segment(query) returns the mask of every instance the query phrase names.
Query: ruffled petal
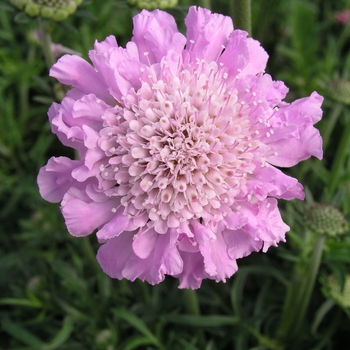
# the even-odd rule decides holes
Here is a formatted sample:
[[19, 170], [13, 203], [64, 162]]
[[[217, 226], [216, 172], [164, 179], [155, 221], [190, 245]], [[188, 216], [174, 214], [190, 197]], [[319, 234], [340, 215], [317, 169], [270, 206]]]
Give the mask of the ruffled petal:
[[123, 232], [119, 235], [110, 239], [99, 248], [97, 255], [97, 260], [103, 271], [112, 278], [116, 278], [120, 280], [124, 278], [123, 271], [125, 266], [130, 259], [130, 257], [134, 254], [132, 248], [133, 234], [129, 232]]
[[305, 196], [302, 185], [298, 183], [297, 179], [288, 176], [278, 169], [271, 166], [266, 165], [265, 167], [260, 167], [255, 170], [253, 175], [248, 179], [247, 183], [248, 193], [254, 196], [260, 200], [265, 200], [267, 196], [286, 199], [288, 200], [297, 198], [298, 199], [303, 200]]
[[149, 229], [144, 232], [140, 232], [135, 238], [132, 245], [133, 246], [133, 250], [134, 252], [139, 258], [144, 259], [148, 258], [154, 249], [157, 242], [158, 234], [157, 232], [151, 229]]
[[116, 36], [111, 35], [101, 42], [98, 42], [96, 39], [94, 45], [94, 50], [99, 54], [103, 53], [107, 51], [112, 48], [118, 47], [117, 41], [115, 37]]
[[56, 203], [60, 202], [65, 194], [71, 186], [77, 187], [81, 187], [85, 186], [78, 182], [73, 178], [71, 174], [73, 170], [81, 164], [81, 161], [76, 160], [72, 160], [68, 158], [64, 157], [53, 157], [49, 159], [48, 164], [40, 169], [37, 179], [40, 195], [46, 200], [52, 203]]
[[249, 255], [253, 252], [259, 251], [262, 247], [263, 244], [261, 240], [255, 239], [244, 229], [232, 230], [226, 230], [223, 232], [223, 236], [228, 248], [228, 255], [233, 259], [239, 259]]
[[219, 62], [223, 63], [227, 69], [230, 76], [234, 77], [240, 73], [246, 67], [249, 62], [249, 52], [247, 42], [247, 33], [243, 31], [239, 30], [235, 30], [230, 34], [228, 42], [222, 54], [219, 59]]
[[180, 283], [178, 288], [182, 289], [187, 288], [193, 289], [197, 289], [201, 286], [202, 280], [210, 276], [205, 272], [204, 267], [203, 256], [199, 252], [195, 253], [189, 253], [184, 251], [180, 251], [180, 254], [183, 261], [183, 270], [179, 275], [173, 276], [179, 279]]
[[139, 51], [139, 58], [141, 63], [150, 64], [159, 63], [169, 50], [172, 50], [180, 53], [183, 49], [186, 42], [186, 38], [182, 34], [178, 32], [177, 26], [173, 16], [163, 11], [157, 10], [150, 12], [144, 10], [138, 15], [133, 18], [134, 28], [132, 41], [137, 44]]
[[[277, 200], [273, 198], [267, 198], [266, 200], [258, 203], [258, 213], [251, 213], [248, 224], [245, 226], [245, 230], [256, 240], [260, 240], [263, 244], [263, 251], [266, 252], [270, 246], [276, 246], [280, 241], [285, 242], [285, 233], [289, 230], [289, 226], [285, 224], [282, 220], [280, 213], [277, 206]], [[245, 214], [248, 215], [249, 211], [246, 211]]]
[[205, 272], [209, 275], [211, 279], [215, 279], [217, 281], [224, 281], [234, 273], [235, 273], [238, 268], [235, 260], [231, 259], [227, 250], [227, 245], [224, 240], [221, 232], [214, 232], [197, 221], [193, 221], [191, 224], [195, 240], [198, 243], [200, 252], [204, 260], [204, 266]]
[[141, 279], [143, 281], [145, 280], [152, 285], [159, 283], [164, 280], [165, 274], [173, 276], [180, 274], [183, 268], [183, 263], [176, 245], [177, 235], [174, 230], [170, 230], [165, 234], [159, 234], [154, 231], [157, 236], [153, 251], [146, 259], [141, 259], [135, 254], [130, 256], [129, 260], [123, 271], [123, 275], [124, 277], [133, 281], [137, 278]]
[[216, 239], [207, 241], [204, 245], [200, 245], [200, 251], [204, 258], [204, 265], [205, 271], [209, 274], [211, 279], [215, 279], [216, 283], [220, 281], [224, 282], [236, 272], [238, 268], [237, 264], [235, 260], [231, 258], [228, 252], [228, 248], [226, 243], [221, 232], [216, 232]]
[[119, 279], [126, 278], [133, 281], [137, 278], [144, 280], [153, 285], [164, 280], [165, 274], [172, 275], [178, 275], [183, 270], [183, 263], [175, 244], [176, 244], [177, 234], [166, 234], [158, 235], [154, 230], [152, 235], [156, 235], [156, 242], [152, 251], [147, 258], [142, 259], [135, 254], [132, 249], [133, 234], [129, 232], [124, 232], [117, 237], [112, 238], [99, 248], [97, 259], [104, 272], [110, 276]]
[[310, 97], [297, 100], [289, 105], [281, 107], [273, 118], [271, 118], [271, 123], [274, 129], [274, 137], [264, 140], [270, 147], [272, 152], [267, 158], [268, 162], [274, 165], [285, 167], [290, 167], [295, 165], [301, 161], [307, 159], [312, 156], [322, 159], [323, 155], [322, 146], [322, 139], [319, 132], [313, 125], [320, 120], [322, 114], [321, 105], [324, 98], [314, 91]]
[[89, 57], [101, 76], [108, 86], [108, 90], [113, 97], [117, 99], [120, 103], [123, 102], [121, 97], [126, 95], [133, 86], [136, 89], [140, 87], [140, 74], [142, 66], [143, 66], [139, 61], [138, 47], [133, 42], [129, 42], [125, 49], [121, 47], [112, 47], [107, 51], [100, 52], [92, 49], [89, 53]]
[[214, 61], [219, 57], [227, 43], [230, 34], [233, 30], [233, 26], [231, 18], [217, 13], [211, 13], [211, 11], [203, 8], [191, 6], [185, 19], [185, 23], [187, 28], [186, 34], [187, 42], [186, 50], [190, 51], [194, 58], [203, 58], [209, 61]]
[[268, 162], [274, 165], [282, 167], [290, 167], [295, 165], [302, 161], [314, 156], [321, 160], [323, 158], [322, 143], [322, 138], [318, 130], [311, 125], [299, 131], [299, 137], [283, 140], [278, 141], [270, 144], [272, 155], [268, 156], [267, 159]]
[[265, 71], [267, 62], [268, 60], [268, 56], [267, 52], [263, 49], [258, 41], [248, 37], [247, 42], [248, 49], [249, 55], [249, 61], [247, 65], [242, 72], [242, 75], [257, 75], [255, 74], [261, 73]]
[[74, 236], [85, 236], [91, 234], [96, 229], [110, 221], [115, 215], [112, 210], [117, 204], [115, 200], [107, 200], [104, 202], [86, 202], [82, 199], [71, 196], [68, 191], [68, 199], [66, 199], [64, 204], [62, 203], [61, 209], [68, 231]]
[[106, 85], [99, 74], [95, 71], [93, 67], [82, 58], [75, 55], [64, 55], [54, 64], [50, 70], [50, 76], [55, 78], [63, 84], [72, 86], [78, 89], [82, 92], [88, 94], [92, 93], [104, 101], [113, 105], [113, 99], [109, 93]]
[[97, 237], [100, 242], [103, 242], [110, 239], [118, 236], [125, 231], [127, 231], [130, 223], [130, 219], [125, 215], [123, 215], [123, 210], [121, 207], [120, 209], [116, 211], [113, 218], [102, 227], [96, 234]]

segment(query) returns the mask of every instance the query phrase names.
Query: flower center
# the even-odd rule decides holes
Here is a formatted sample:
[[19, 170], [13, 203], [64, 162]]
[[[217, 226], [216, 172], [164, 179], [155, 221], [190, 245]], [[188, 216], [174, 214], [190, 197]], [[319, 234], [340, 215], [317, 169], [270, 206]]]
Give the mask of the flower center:
[[171, 68], [164, 64], [160, 69], [160, 73], [143, 75], [141, 87], [136, 91], [132, 90], [123, 100], [124, 104], [115, 118], [105, 118], [105, 127], [101, 133], [100, 146], [106, 153], [109, 163], [101, 166], [101, 177], [106, 180], [116, 181], [118, 186], [114, 188], [114, 195], [122, 196], [121, 203], [136, 226], [141, 228], [149, 220], [163, 223], [163, 230], [158, 223], [158, 231], [162, 232], [167, 227], [178, 227], [181, 223], [194, 217], [201, 218], [207, 222], [220, 220], [229, 213], [237, 200], [245, 195], [242, 191], [248, 175], [253, 172], [255, 159], [263, 159], [258, 129], [251, 124], [249, 103], [245, 102], [246, 90], [243, 94], [235, 89], [236, 78], [228, 80], [226, 69], [215, 62], [210, 63], [198, 60], [196, 64], [190, 63], [179, 68], [179, 72], [175, 77]]

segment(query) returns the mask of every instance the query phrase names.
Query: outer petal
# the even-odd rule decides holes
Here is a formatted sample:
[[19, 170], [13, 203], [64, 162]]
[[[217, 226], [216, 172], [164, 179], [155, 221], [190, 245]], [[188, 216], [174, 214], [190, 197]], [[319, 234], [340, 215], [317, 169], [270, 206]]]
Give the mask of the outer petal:
[[179, 289], [185, 288], [196, 289], [200, 287], [203, 279], [210, 277], [204, 270], [204, 264], [203, 257], [200, 252], [192, 253], [181, 251], [180, 250], [180, 254], [183, 261], [183, 271], [178, 275], [173, 277], [179, 278], [180, 282]]
[[146, 281], [151, 284], [155, 284], [160, 282], [164, 279], [165, 274], [172, 275], [177, 275], [181, 272], [183, 267], [182, 260], [176, 246], [177, 234], [172, 234], [168, 232], [167, 234], [159, 235], [153, 231], [153, 234], [157, 235], [156, 239], [156, 243], [152, 252], [146, 259], [142, 259], [135, 255], [132, 249], [133, 234], [128, 232], [124, 232], [117, 237], [113, 238], [100, 247], [97, 255], [97, 259], [105, 273], [112, 277], [120, 279], [125, 278], [132, 280], [139, 278]]
[[139, 258], [144, 259], [148, 258], [154, 249], [157, 242], [158, 235], [157, 231], [156, 233], [153, 229], [149, 229], [144, 232], [140, 232], [134, 240], [132, 246], [133, 246], [133, 250], [134, 252]]
[[123, 208], [120, 208], [115, 214], [113, 218], [108, 222], [98, 231], [96, 235], [99, 241], [102, 242], [104, 241], [112, 238], [118, 236], [125, 231], [126, 231], [129, 225], [130, 221], [126, 215], [123, 215]]
[[[281, 108], [271, 120], [275, 133], [274, 138], [265, 140], [271, 148], [271, 154], [267, 159], [270, 163], [278, 166], [287, 167], [293, 166], [303, 160], [307, 159], [311, 156], [315, 156], [321, 160], [323, 155], [322, 146], [322, 139], [318, 130], [312, 125], [320, 119], [322, 114], [321, 106], [323, 98], [315, 92], [309, 97], [298, 100], [291, 104]], [[293, 129], [298, 132], [292, 131]], [[281, 126], [281, 120], [283, 123]]]
[[[271, 245], [276, 246], [281, 241], [285, 241], [285, 233], [289, 231], [289, 227], [283, 222], [279, 211], [277, 205], [277, 200], [273, 198], [269, 198], [264, 201], [258, 203], [258, 213], [251, 213], [248, 224], [244, 228], [255, 240], [259, 240], [264, 243], [263, 250], [265, 253]], [[245, 214], [247, 215], [250, 211], [246, 211]]]
[[142, 63], [159, 63], [169, 50], [173, 50], [180, 53], [186, 43], [186, 38], [180, 33], [179, 33], [173, 16], [163, 11], [157, 10], [150, 12], [144, 10], [138, 15], [133, 18], [134, 26], [132, 41], [136, 43], [139, 50], [139, 58]]
[[267, 52], [263, 49], [258, 41], [248, 37], [247, 42], [248, 49], [249, 55], [249, 62], [248, 64], [242, 72], [242, 74], [249, 75], [255, 75], [264, 71], [266, 67], [268, 56]]
[[37, 179], [40, 195], [46, 200], [53, 203], [57, 203], [61, 201], [63, 197], [70, 187], [74, 186], [79, 188], [85, 186], [74, 179], [73, 179], [71, 174], [74, 169], [80, 165], [81, 165], [81, 161], [76, 160], [72, 160], [68, 158], [64, 157], [53, 157], [49, 159], [48, 164], [40, 169]]
[[278, 169], [267, 165], [264, 167], [257, 168], [247, 181], [248, 192], [256, 197], [260, 200], [265, 200], [267, 196], [286, 199], [288, 200], [297, 198], [303, 200], [305, 196], [303, 191], [303, 187], [298, 183], [297, 179], [290, 177], [286, 175]]
[[247, 33], [243, 31], [239, 30], [235, 30], [230, 34], [228, 42], [224, 51], [220, 57], [218, 61], [223, 63], [227, 69], [230, 75], [235, 76], [244, 69], [247, 65], [249, 61], [249, 52], [247, 42]]
[[153, 252], [145, 259], [141, 259], [135, 255], [131, 256], [123, 272], [123, 276], [128, 279], [133, 280], [137, 278], [144, 280], [153, 285], [159, 283], [164, 280], [165, 274], [173, 276], [180, 274], [183, 268], [183, 263], [176, 245], [178, 235], [174, 230], [170, 230], [165, 234], [157, 234], [156, 243]]
[[229, 229], [233, 230], [237, 230], [241, 228], [248, 222], [248, 218], [241, 213], [239, 212], [230, 212], [223, 220], [224, 222], [226, 227]]
[[102, 127], [102, 117], [109, 106], [92, 94], [89, 95], [86, 95], [79, 99], [75, 100], [68, 96], [64, 98], [60, 105], [53, 103], [48, 113], [53, 133], [57, 134], [58, 137], [62, 143], [68, 146], [79, 150], [80, 156], [85, 152], [84, 141], [88, 135], [86, 134], [88, 127], [98, 132]]
[[129, 232], [124, 232], [119, 235], [109, 240], [99, 248], [97, 255], [97, 260], [101, 267], [104, 272], [112, 278], [116, 278], [120, 280], [124, 277], [122, 272], [126, 264], [134, 253], [133, 254], [132, 248], [133, 234]]
[[113, 99], [109, 93], [106, 85], [99, 74], [93, 69], [93, 67], [82, 58], [74, 55], [63, 55], [52, 67], [50, 71], [50, 76], [54, 77], [63, 84], [72, 86], [87, 94], [92, 93], [104, 100], [104, 101], [113, 105]]
[[69, 147], [77, 149], [81, 149], [81, 144], [75, 142], [68, 137], [69, 129], [64, 121], [65, 115], [63, 108], [64, 104], [68, 103], [72, 106], [74, 102], [73, 100], [66, 96], [63, 100], [61, 104], [53, 103], [50, 107], [48, 111], [48, 115], [51, 125], [51, 129], [54, 134], [56, 134], [60, 141], [65, 145]]
[[231, 277], [237, 270], [238, 268], [236, 260], [232, 259], [228, 252], [228, 248], [226, 243], [221, 232], [216, 232], [216, 240], [212, 241], [208, 241], [202, 246], [200, 246], [200, 251], [204, 258], [204, 263], [205, 271], [217, 282], [221, 281], [225, 282], [227, 278]]
[[117, 205], [116, 200], [107, 200], [103, 202], [89, 202], [73, 196], [68, 192], [65, 197], [61, 207], [62, 214], [63, 214], [68, 231], [74, 236], [85, 236], [91, 234], [96, 229], [109, 222], [115, 215], [112, 209]]
[[185, 19], [185, 23], [187, 27], [187, 31], [186, 33], [188, 50], [193, 53], [193, 58], [204, 58], [209, 61], [216, 60], [223, 50], [223, 46], [226, 46], [230, 34], [233, 30], [233, 25], [230, 17], [221, 15], [216, 13], [212, 13], [209, 10], [192, 6], [189, 10], [188, 14]]
[[264, 71], [266, 67], [266, 64], [268, 59], [268, 55], [265, 50], [261, 47], [259, 42], [251, 38], [247, 38], [248, 33], [241, 30], [234, 30], [230, 35], [226, 47], [219, 60], [220, 62], [224, 63], [227, 68], [229, 73], [234, 76], [238, 75], [242, 76], [247, 75], [252, 75], [254, 76]]
[[236, 272], [238, 268], [235, 260], [234, 260], [228, 255], [227, 246], [224, 240], [221, 232], [215, 232], [196, 221], [191, 224], [193, 231], [195, 240], [199, 245], [199, 249], [204, 259], [204, 268], [206, 273], [213, 279], [217, 281], [224, 281], [234, 273]]
[[120, 47], [112, 47], [107, 51], [99, 52], [101, 51], [92, 50], [89, 52], [89, 56], [94, 65], [108, 86], [108, 91], [117, 99], [122, 102], [121, 98], [129, 92], [131, 87], [138, 88], [140, 84], [139, 78], [142, 65], [139, 61], [139, 54], [138, 49], [135, 43], [129, 42], [125, 49]]
[[267, 157], [268, 162], [274, 165], [282, 167], [291, 167], [297, 164], [301, 161], [305, 160], [313, 156], [317, 157], [318, 159], [322, 159], [323, 155], [322, 146], [322, 139], [320, 135], [319, 131], [312, 126], [309, 126], [304, 129], [299, 131], [299, 137], [284, 140], [280, 140], [270, 144], [272, 153], [271, 155]]
[[111, 48], [118, 47], [118, 45], [115, 36], [111, 35], [110, 35], [103, 41], [101, 43], [96, 40], [94, 44], [94, 48], [97, 53], [102, 53], [107, 51]]
[[223, 235], [224, 239], [228, 247], [228, 253], [231, 259], [237, 259], [242, 258], [249, 255], [254, 251], [258, 251], [262, 248], [262, 244], [261, 240], [258, 240], [253, 237], [244, 229], [232, 230], [224, 230]]

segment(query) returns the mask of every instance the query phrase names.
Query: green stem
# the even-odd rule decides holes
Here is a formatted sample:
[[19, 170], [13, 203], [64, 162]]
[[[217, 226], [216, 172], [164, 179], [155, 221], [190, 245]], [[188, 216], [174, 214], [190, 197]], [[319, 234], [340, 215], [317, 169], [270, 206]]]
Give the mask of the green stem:
[[184, 289], [183, 292], [184, 296], [184, 300], [186, 309], [189, 314], [198, 315], [200, 315], [200, 311], [198, 299], [196, 291], [191, 289]]
[[237, 29], [241, 29], [247, 31], [251, 36], [251, 0], [233, 0], [233, 8], [232, 19], [233, 17], [234, 27]]
[[340, 103], [336, 103], [330, 115], [327, 120], [324, 124], [323, 140], [323, 149], [326, 150], [330, 139], [331, 134], [335, 126], [344, 107], [344, 105]]
[[81, 238], [82, 244], [82, 246], [81, 244], [84, 254], [86, 255], [87, 259], [96, 271], [100, 272], [100, 269], [98, 264], [97, 263], [96, 258], [96, 254], [93, 248], [92, 247], [89, 237], [90, 236], [86, 236]]
[[319, 269], [321, 261], [325, 239], [325, 236], [317, 236], [315, 241], [312, 255], [309, 263], [306, 267], [304, 264], [298, 263], [295, 267], [285, 304], [281, 318], [280, 326], [277, 333], [282, 342], [285, 343], [294, 338], [298, 334], [306, 313]]
[[[184, 289], [182, 290], [184, 297], [184, 302], [187, 313], [197, 316], [200, 316], [200, 310], [198, 298], [197, 293], [195, 290], [189, 289]], [[199, 349], [204, 349], [207, 344], [207, 342], [203, 330], [199, 330], [198, 335]]]
[[331, 202], [335, 190], [337, 185], [338, 185], [341, 174], [342, 169], [346, 155], [350, 146], [350, 120], [348, 120], [345, 127], [340, 144], [335, 155], [335, 159], [332, 168], [331, 173], [331, 177], [329, 182], [328, 191], [328, 197]]
[[304, 318], [310, 301], [312, 292], [314, 288], [315, 283], [318, 273], [321, 262], [325, 239], [325, 236], [318, 235], [315, 242], [313, 252], [305, 281], [305, 286], [304, 295], [299, 309], [298, 310], [297, 325], [299, 326]]
[[48, 69], [50, 69], [55, 62], [55, 59], [52, 52], [51, 45], [52, 41], [51, 40], [50, 28], [47, 26], [45, 26], [44, 22], [40, 16], [39, 18], [39, 28], [41, 36], [41, 40], [42, 44], [43, 52], [46, 64]]

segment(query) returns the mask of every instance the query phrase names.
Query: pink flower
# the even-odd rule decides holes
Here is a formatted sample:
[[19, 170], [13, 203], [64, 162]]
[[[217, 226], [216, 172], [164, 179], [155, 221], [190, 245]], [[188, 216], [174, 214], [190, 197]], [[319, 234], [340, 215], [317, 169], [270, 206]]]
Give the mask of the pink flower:
[[336, 21], [342, 24], [346, 25], [350, 20], [350, 9], [344, 9], [343, 11], [335, 13], [334, 18], [335, 16]]
[[198, 288], [204, 278], [223, 281], [236, 272], [238, 259], [260, 250], [264, 251], [284, 240], [289, 227], [282, 221], [276, 199], [304, 199], [303, 186], [274, 166], [289, 167], [313, 155], [322, 159], [322, 142], [319, 132], [312, 126], [321, 119], [323, 98], [315, 92], [291, 104], [281, 102], [288, 90], [282, 82], [273, 80], [264, 71], [268, 56], [259, 43], [240, 30], [233, 30], [231, 19], [202, 8], [191, 7], [185, 21], [187, 28], [186, 37], [179, 33], [173, 17], [162, 11], [143, 11], [134, 18], [133, 39], [123, 48], [118, 46], [115, 38], [111, 36], [101, 43], [97, 42], [89, 55], [93, 66], [78, 56], [64, 56], [51, 68], [51, 75], [64, 84], [73, 86], [61, 104], [53, 104], [48, 113], [53, 131], [64, 144], [78, 150], [79, 160], [71, 160], [65, 157], [51, 158], [46, 166], [39, 171], [38, 182], [42, 198], [52, 202], [61, 202], [61, 209], [69, 232], [75, 236], [85, 236], [97, 229], [97, 238], [102, 244], [96, 258], [104, 271], [113, 278], [134, 280], [138, 278], [157, 285], [167, 274], [179, 279], [181, 288]]

